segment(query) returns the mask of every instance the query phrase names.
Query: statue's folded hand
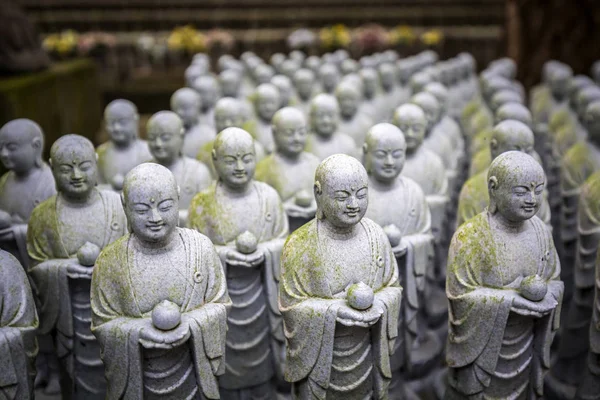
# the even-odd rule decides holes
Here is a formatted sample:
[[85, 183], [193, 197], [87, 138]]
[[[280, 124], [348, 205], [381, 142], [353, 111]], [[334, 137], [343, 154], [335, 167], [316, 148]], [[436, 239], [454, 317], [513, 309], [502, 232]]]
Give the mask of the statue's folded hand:
[[551, 295], [546, 296], [542, 301], [537, 302], [531, 301], [526, 299], [520, 295], [516, 294], [513, 299], [511, 310], [516, 313], [521, 315], [534, 317], [536, 318], [540, 318], [555, 309], [558, 303], [555, 298]]
[[12, 224], [12, 219], [11, 215], [7, 212], [3, 210], [0, 210], [0, 229], [9, 228]]
[[67, 273], [69, 278], [76, 279], [91, 279], [93, 270], [93, 267], [83, 266], [75, 259], [68, 263], [67, 268]]
[[226, 256], [226, 260], [227, 264], [234, 266], [247, 267], [251, 268], [256, 266], [262, 263], [264, 259], [264, 253], [259, 247], [257, 250], [249, 254], [244, 254], [234, 249], [229, 249]]
[[182, 315], [181, 323], [174, 329], [166, 331], [160, 330], [153, 326], [151, 319], [145, 318], [142, 323], [144, 325], [140, 332], [139, 341], [144, 348], [153, 349], [171, 349], [185, 343], [189, 338], [191, 334], [187, 318]]
[[337, 313], [337, 321], [343, 325], [348, 326], [368, 327], [375, 324], [384, 312], [378, 307], [372, 307], [364, 311], [355, 310], [346, 305], [341, 305]]

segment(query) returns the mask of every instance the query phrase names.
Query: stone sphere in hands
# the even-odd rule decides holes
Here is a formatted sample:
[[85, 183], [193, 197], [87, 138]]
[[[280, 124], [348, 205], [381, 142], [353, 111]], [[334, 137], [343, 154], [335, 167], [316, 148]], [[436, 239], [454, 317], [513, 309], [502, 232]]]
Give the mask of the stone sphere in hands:
[[112, 178], [111, 182], [111, 186], [116, 190], [122, 190], [123, 188], [124, 180], [124, 176], [121, 174], [117, 174]]
[[387, 236], [391, 246], [395, 247], [399, 245], [401, 240], [401, 232], [397, 226], [393, 224], [391, 224], [384, 227], [384, 232]]
[[101, 250], [98, 246], [90, 242], [86, 242], [77, 252], [78, 263], [83, 266], [94, 266], [95, 262], [99, 255]]
[[547, 283], [538, 275], [533, 275], [525, 278], [522, 280], [519, 290], [521, 295], [528, 300], [537, 302], [542, 300], [545, 296], [547, 292]]
[[355, 309], [360, 310], [365, 310], [371, 307], [373, 303], [374, 297], [374, 293], [371, 287], [362, 282], [360, 282], [350, 286], [347, 291], [347, 302], [349, 306]]
[[306, 190], [300, 190], [300, 191], [296, 193], [295, 200], [295, 204], [301, 207], [305, 207], [305, 208], [309, 207], [312, 203], [313, 201], [313, 197], [312, 193]]
[[255, 235], [249, 231], [245, 231], [237, 237], [236, 242], [236, 248], [240, 253], [245, 254], [250, 254], [256, 251], [258, 245], [258, 241]]
[[179, 310], [179, 306], [172, 302], [168, 300], [164, 300], [157, 304], [154, 308], [151, 315], [153, 326], [160, 330], [166, 331], [171, 330], [175, 328], [180, 324], [181, 320], [181, 314]]

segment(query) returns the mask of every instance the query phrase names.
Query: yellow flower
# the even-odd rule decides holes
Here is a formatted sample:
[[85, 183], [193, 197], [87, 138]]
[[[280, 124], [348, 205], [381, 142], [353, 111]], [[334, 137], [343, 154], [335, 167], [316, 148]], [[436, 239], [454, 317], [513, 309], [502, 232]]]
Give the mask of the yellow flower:
[[438, 44], [442, 41], [444, 37], [442, 32], [441, 31], [437, 29], [433, 29], [425, 32], [421, 35], [421, 40], [424, 44], [429, 45], [434, 45]]
[[390, 42], [393, 44], [405, 43], [410, 44], [414, 42], [416, 38], [416, 35], [414, 31], [411, 27], [404, 25], [397, 27], [390, 32]]

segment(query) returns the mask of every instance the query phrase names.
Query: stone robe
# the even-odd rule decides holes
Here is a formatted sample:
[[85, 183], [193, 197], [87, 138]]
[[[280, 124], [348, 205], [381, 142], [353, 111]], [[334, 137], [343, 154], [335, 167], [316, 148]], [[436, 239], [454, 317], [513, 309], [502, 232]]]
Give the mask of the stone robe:
[[96, 152], [98, 156], [98, 174], [99, 184], [110, 184], [115, 175], [119, 174], [124, 177], [129, 171], [139, 164], [149, 161], [152, 157], [146, 141], [139, 139], [135, 139], [127, 150], [122, 151], [116, 147], [113, 143], [109, 141], [97, 147]]
[[[543, 395], [543, 377], [550, 364], [550, 347], [554, 332], [559, 328], [563, 283], [559, 280], [560, 266], [549, 229], [536, 216], [524, 222], [533, 237], [525, 242], [521, 241], [515, 244], [514, 234], [501, 232], [491, 227], [491, 215], [486, 210], [460, 227], [452, 239], [449, 256], [446, 292], [449, 300], [449, 334], [446, 352], [449, 369], [449, 386], [445, 399], [540, 399]], [[542, 302], [557, 300], [558, 305], [551, 313], [539, 318], [521, 316], [511, 311], [512, 303], [523, 277], [539, 274], [548, 284], [548, 292]]]
[[305, 150], [317, 156], [321, 160], [323, 160], [331, 155], [340, 153], [356, 157], [357, 155], [357, 146], [354, 140], [348, 135], [337, 130], [331, 137], [324, 138], [315, 133], [310, 133], [307, 138]]
[[27, 400], [33, 398], [33, 381], [35, 377], [34, 361], [38, 350], [35, 334], [38, 324], [38, 319], [34, 300], [28, 279], [22, 267], [15, 258], [8, 253], [0, 251], [0, 275], [2, 279], [0, 287], [0, 398], [10, 400]]
[[257, 118], [249, 121], [244, 124], [242, 128], [252, 135], [255, 140], [262, 145], [264, 149], [267, 154], [271, 154], [275, 149], [275, 144], [272, 132], [271, 121], [265, 121], [261, 118]]
[[350, 118], [346, 119], [342, 117], [339, 124], [339, 131], [344, 133], [350, 136], [355, 142], [358, 147], [360, 147], [364, 144], [366, 136], [369, 130], [374, 124], [373, 119], [367, 114], [359, 110]]
[[124, 236], [103, 251], [97, 261], [92, 280], [92, 301], [93, 317], [92, 330], [101, 344], [108, 385], [107, 399], [220, 399], [216, 375], [223, 373], [225, 351], [226, 317], [230, 302], [221, 264], [212, 244], [206, 237], [189, 229], [177, 228], [177, 239], [183, 242], [184, 252], [178, 260], [186, 261], [181, 267], [185, 272], [176, 271], [175, 267], [165, 268], [162, 276], [147, 279], [161, 279], [168, 283], [183, 278], [186, 283], [177, 290], [170, 290], [167, 300], [177, 304], [182, 315], [188, 317], [191, 336], [187, 342], [170, 350], [144, 349], [140, 343], [141, 319], [149, 319], [154, 306], [166, 298], [153, 291], [147, 291], [143, 282], [134, 280], [132, 276], [144, 274], [144, 266], [136, 262], [137, 255], [130, 241], [131, 235]]
[[[28, 252], [33, 264], [28, 271], [36, 288], [40, 313], [39, 335], [55, 334], [55, 346], [58, 357], [65, 363], [67, 371], [74, 381], [77, 389], [84, 390], [83, 394], [103, 396], [105, 384], [103, 376], [104, 370], [100, 357], [100, 349], [90, 330], [91, 313], [90, 306], [90, 281], [86, 279], [71, 279], [67, 271], [68, 265], [75, 262], [78, 248], [70, 248], [66, 239], [71, 233], [63, 229], [59, 220], [60, 211], [57, 206], [57, 195], [46, 200], [34, 209], [29, 223], [27, 243]], [[102, 237], [102, 243], [93, 243], [102, 249], [126, 233], [127, 224], [119, 195], [110, 191], [99, 191], [103, 212], [104, 225], [95, 227]], [[89, 232], [77, 231], [78, 236], [85, 236]], [[90, 242], [94, 242], [90, 233]]]
[[196, 124], [185, 131], [183, 149], [183, 153], [186, 157], [195, 158], [200, 150], [206, 143], [211, 142], [216, 138], [216, 132], [214, 126]]
[[0, 248], [11, 253], [18, 259], [25, 270], [29, 264], [26, 241], [27, 237], [27, 224], [33, 210], [36, 206], [56, 193], [56, 189], [53, 175], [49, 166], [44, 162], [41, 168], [34, 170], [25, 183], [17, 181], [14, 172], [10, 171], [0, 177], [0, 210], [4, 211], [12, 215], [14, 219], [19, 220], [19, 223], [13, 223], [10, 227], [0, 230], [0, 236], [5, 235], [9, 236], [4, 240], [0, 241]]
[[[355, 243], [351, 240], [347, 242], [359, 256], [341, 260], [324, 243], [330, 241], [333, 245], [347, 239], [336, 239], [324, 231], [319, 220], [315, 219], [295, 231], [287, 241], [282, 258], [282, 279], [280, 287], [279, 304], [283, 316], [287, 347], [286, 380], [291, 382], [295, 399], [388, 399], [388, 385], [392, 376], [391, 361], [397, 337], [402, 290], [398, 282], [398, 268], [388, 240], [380, 226], [364, 217], [358, 227], [360, 233], [366, 240]], [[371, 287], [384, 308], [381, 318], [371, 328], [348, 327], [336, 322], [338, 308], [345, 303], [345, 289], [348, 285], [361, 282]]]
[[[283, 364], [283, 331], [281, 317], [277, 304], [277, 295], [280, 272], [280, 257], [284, 242], [288, 232], [288, 223], [280, 198], [275, 190], [262, 182], [253, 181], [243, 210], [231, 210], [235, 205], [223, 192], [222, 183], [217, 181], [208, 188], [196, 195], [190, 207], [189, 216], [190, 227], [208, 236], [216, 246], [228, 246], [235, 247], [235, 239], [248, 229], [257, 239], [259, 247], [264, 250], [265, 258], [264, 262], [255, 268], [250, 268], [228, 265], [226, 261], [226, 251], [221, 251], [217, 247], [225, 272], [227, 283], [233, 306], [227, 320], [228, 324], [225, 374], [219, 379], [219, 384], [224, 390], [243, 391], [257, 385], [266, 384]], [[247, 206], [252, 201], [251, 196], [257, 196], [258, 207]]]

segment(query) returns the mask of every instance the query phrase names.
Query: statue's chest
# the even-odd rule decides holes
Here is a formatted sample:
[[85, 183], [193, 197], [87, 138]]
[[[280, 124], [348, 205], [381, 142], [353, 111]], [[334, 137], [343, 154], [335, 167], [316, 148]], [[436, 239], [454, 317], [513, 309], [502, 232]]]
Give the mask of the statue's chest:
[[322, 253], [324, 253], [323, 261], [326, 273], [325, 279], [328, 281], [332, 294], [340, 293], [349, 285], [360, 282], [368, 283], [371, 274], [373, 259], [367, 235], [363, 231], [357, 236], [361, 236], [350, 240], [338, 240], [330, 238], [325, 238], [320, 245]]
[[276, 188], [281, 197], [284, 201], [289, 199], [301, 190], [312, 191], [312, 187], [314, 182], [314, 170], [312, 170], [308, 164], [302, 162], [295, 164], [286, 164], [280, 163], [277, 167], [277, 183], [278, 187]]
[[537, 274], [541, 271], [543, 254], [537, 236], [530, 230], [517, 234], [498, 231], [494, 232], [494, 239], [496, 250], [496, 257], [498, 265], [492, 268], [492, 272], [489, 280], [496, 286], [505, 286], [510, 284], [520, 277], [524, 277]]
[[15, 214], [19, 216], [25, 221], [27, 221], [33, 209], [42, 199], [36, 199], [35, 197], [36, 193], [34, 193], [35, 187], [34, 182], [17, 182], [10, 180], [4, 186], [0, 188], [0, 209], [5, 211], [11, 214]]
[[104, 163], [104, 169], [108, 172], [110, 177], [118, 173], [124, 175], [140, 163], [149, 160], [143, 160], [137, 147], [132, 145], [127, 150], [119, 151], [113, 149], [106, 154], [106, 159]]
[[250, 194], [240, 198], [220, 198], [220, 211], [219, 215], [215, 216], [215, 223], [219, 232], [223, 235], [223, 239], [227, 243], [236, 239], [238, 235], [246, 231], [250, 231], [258, 237], [259, 233], [258, 230], [262, 224], [258, 224], [266, 217], [262, 213], [262, 208], [257, 194], [253, 192]]
[[62, 241], [68, 254], [74, 254], [82, 246], [87, 242], [93, 243], [101, 248], [104, 244], [105, 234], [110, 221], [106, 221], [104, 207], [101, 201], [99, 201], [88, 207], [82, 208], [60, 207], [59, 214], [59, 230]]

